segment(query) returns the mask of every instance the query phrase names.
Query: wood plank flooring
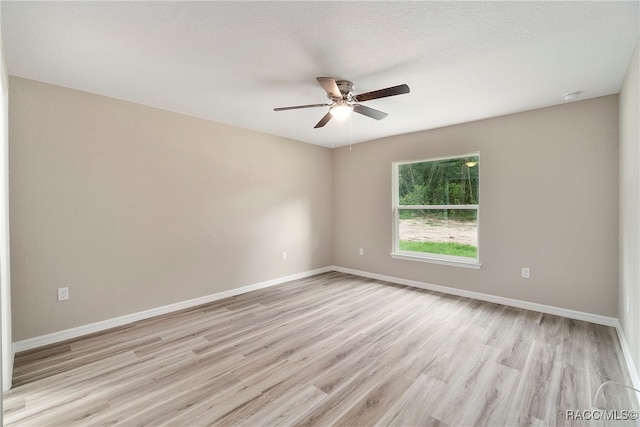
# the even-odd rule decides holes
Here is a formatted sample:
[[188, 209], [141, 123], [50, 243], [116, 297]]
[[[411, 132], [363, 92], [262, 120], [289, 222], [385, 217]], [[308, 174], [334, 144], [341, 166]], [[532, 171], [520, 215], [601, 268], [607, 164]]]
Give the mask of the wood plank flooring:
[[[611, 380], [631, 384], [614, 328], [391, 284], [333, 272], [242, 295], [70, 341], [16, 355], [13, 389], [4, 395], [4, 425], [68, 426], [72, 425], [179, 426], [222, 425], [261, 426], [292, 425], [384, 426], [505, 426], [604, 425], [601, 420], [567, 419], [568, 410], [589, 417], [593, 397], [600, 383]], [[622, 387], [607, 386], [598, 404], [610, 410], [639, 410], [633, 392]], [[606, 425], [636, 425], [632, 422], [616, 419]], [[608, 412], [615, 418], [623, 418], [624, 413]]]

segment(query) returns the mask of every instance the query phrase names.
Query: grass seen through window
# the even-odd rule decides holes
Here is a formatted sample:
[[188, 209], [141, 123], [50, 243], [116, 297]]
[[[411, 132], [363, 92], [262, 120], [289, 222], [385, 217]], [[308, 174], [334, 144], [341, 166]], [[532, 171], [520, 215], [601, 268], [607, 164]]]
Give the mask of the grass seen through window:
[[402, 241], [402, 239], [399, 244], [401, 250], [418, 252], [422, 252], [434, 254], [449, 255], [473, 258], [477, 258], [477, 247], [471, 245], [456, 243], [432, 242]]

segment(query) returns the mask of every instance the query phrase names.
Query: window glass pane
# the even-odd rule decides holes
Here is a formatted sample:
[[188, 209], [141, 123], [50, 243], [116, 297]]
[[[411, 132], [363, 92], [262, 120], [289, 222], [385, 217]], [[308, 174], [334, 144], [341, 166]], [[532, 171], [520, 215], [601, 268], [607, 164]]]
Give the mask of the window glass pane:
[[439, 209], [435, 210], [413, 209], [399, 209], [399, 250], [444, 255], [449, 255], [473, 258], [477, 258], [478, 238], [477, 209]]
[[398, 185], [399, 205], [474, 205], [479, 204], [478, 187], [479, 160], [477, 156], [415, 163], [411, 163], [399, 165], [398, 172]]

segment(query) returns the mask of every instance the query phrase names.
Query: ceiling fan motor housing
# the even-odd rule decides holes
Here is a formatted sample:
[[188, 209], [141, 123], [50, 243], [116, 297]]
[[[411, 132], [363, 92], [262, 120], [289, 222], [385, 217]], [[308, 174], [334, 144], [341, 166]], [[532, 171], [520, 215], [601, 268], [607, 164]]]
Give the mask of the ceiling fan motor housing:
[[[351, 101], [351, 99], [352, 93], [354, 89], [354, 85], [351, 81], [343, 80], [338, 80], [337, 79], [336, 84], [342, 95], [342, 98]], [[328, 98], [332, 99], [330, 96]]]

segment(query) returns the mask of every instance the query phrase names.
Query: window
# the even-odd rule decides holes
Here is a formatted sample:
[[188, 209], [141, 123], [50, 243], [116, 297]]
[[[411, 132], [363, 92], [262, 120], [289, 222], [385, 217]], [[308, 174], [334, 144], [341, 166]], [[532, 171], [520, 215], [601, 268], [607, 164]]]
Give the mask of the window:
[[479, 212], [479, 152], [455, 157], [406, 162], [393, 162], [393, 190], [394, 229], [392, 257], [396, 258], [431, 262], [475, 268], [480, 268], [478, 238]]

